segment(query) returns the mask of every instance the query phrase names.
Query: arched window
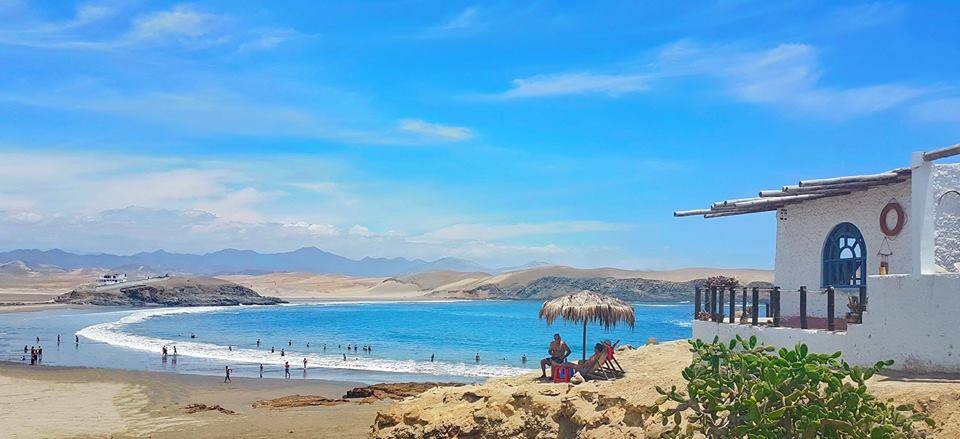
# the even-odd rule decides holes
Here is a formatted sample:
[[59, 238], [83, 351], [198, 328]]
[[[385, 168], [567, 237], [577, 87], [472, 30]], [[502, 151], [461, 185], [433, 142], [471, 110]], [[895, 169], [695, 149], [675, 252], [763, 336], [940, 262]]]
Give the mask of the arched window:
[[862, 235], [858, 228], [850, 223], [840, 223], [830, 232], [824, 246], [822, 257], [822, 287], [849, 288], [862, 286], [866, 284], [866, 273], [867, 269], [866, 246]]

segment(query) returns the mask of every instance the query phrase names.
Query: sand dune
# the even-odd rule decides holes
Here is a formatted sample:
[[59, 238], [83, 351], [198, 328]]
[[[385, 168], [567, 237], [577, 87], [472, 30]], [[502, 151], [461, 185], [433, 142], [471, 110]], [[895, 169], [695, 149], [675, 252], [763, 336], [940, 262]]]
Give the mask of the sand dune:
[[[403, 276], [397, 278], [363, 277], [295, 272], [284, 272], [256, 275], [222, 275], [217, 277], [248, 287], [263, 295], [274, 296], [289, 300], [398, 300], [421, 299], [433, 292], [467, 291], [487, 285], [494, 285], [503, 289], [527, 285], [541, 278], [550, 276], [574, 278], [589, 278], [606, 277], [622, 279], [637, 278], [671, 281], [685, 281], [717, 275], [732, 276], [746, 282], [758, 280], [772, 281], [771, 270], [695, 268], [659, 271], [640, 271], [611, 268], [582, 269], [564, 266], [539, 266], [492, 275], [482, 272], [461, 272], [445, 270], [431, 271]], [[42, 270], [30, 269], [19, 264], [10, 264], [0, 274], [0, 303], [41, 303], [50, 301], [56, 296], [70, 291], [82, 284], [89, 284], [108, 271], [99, 269], [57, 270]]]
[[337, 275], [329, 275], [306, 273], [273, 273], [262, 275], [228, 275], [219, 277], [253, 289], [263, 295], [279, 297], [285, 299], [380, 299], [401, 300], [421, 297], [426, 294], [415, 284], [402, 282], [389, 278], [366, 278]]
[[[639, 278], [679, 282], [705, 278], [718, 275], [735, 277], [746, 283], [754, 281], [764, 281], [771, 282], [773, 277], [773, 270], [743, 269], [692, 268], [658, 271], [642, 271], [611, 268], [582, 269], [572, 267], [552, 265], [509, 272], [485, 277], [465, 276], [446, 284], [440, 284], [433, 289], [437, 291], [448, 291], [467, 290], [490, 284], [494, 284], [502, 288], [520, 285], [526, 285], [538, 279], [549, 276], [577, 278], [588, 278], [605, 277], [622, 279]], [[437, 272], [428, 272], [416, 275], [426, 283], [435, 282], [450, 277], [447, 273]]]

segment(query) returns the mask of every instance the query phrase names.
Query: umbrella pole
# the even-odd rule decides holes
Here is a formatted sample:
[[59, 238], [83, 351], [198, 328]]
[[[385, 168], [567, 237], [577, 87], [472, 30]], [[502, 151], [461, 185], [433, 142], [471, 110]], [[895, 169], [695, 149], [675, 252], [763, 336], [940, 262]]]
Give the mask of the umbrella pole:
[[586, 342], [587, 324], [586, 320], [584, 320], [583, 325], [583, 350], [582, 359], [584, 362], [586, 358], [585, 353], [586, 355]]

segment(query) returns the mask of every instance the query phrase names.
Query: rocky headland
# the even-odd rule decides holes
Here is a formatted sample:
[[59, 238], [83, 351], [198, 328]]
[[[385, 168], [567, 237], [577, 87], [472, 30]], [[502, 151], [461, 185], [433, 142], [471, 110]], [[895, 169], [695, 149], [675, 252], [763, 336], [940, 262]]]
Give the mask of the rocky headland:
[[[584, 290], [587, 290], [629, 301], [660, 302], [672, 302], [692, 299], [695, 288], [705, 286], [708, 279], [698, 279], [682, 282], [641, 278], [596, 277], [584, 278], [557, 276], [544, 276], [527, 283], [518, 283], [506, 285], [490, 283], [467, 289], [434, 291], [429, 296], [438, 298], [538, 300], [554, 298]], [[758, 281], [749, 283], [747, 287], [764, 287], [772, 284]]]
[[130, 281], [128, 285], [120, 284], [105, 288], [99, 288], [92, 286], [83, 286], [55, 298], [56, 303], [85, 304], [107, 306], [219, 306], [242, 305], [271, 305], [285, 302], [279, 298], [262, 296], [253, 290], [235, 283], [216, 278], [202, 277], [171, 277], [147, 282]]

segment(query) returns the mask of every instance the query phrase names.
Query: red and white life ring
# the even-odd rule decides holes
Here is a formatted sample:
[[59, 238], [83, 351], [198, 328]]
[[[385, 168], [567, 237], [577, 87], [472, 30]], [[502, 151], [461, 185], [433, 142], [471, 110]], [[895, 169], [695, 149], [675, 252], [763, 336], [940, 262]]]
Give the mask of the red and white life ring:
[[[880, 227], [883, 234], [889, 237], [893, 237], [900, 234], [906, 222], [906, 216], [904, 210], [900, 204], [894, 200], [885, 205], [880, 214]], [[892, 229], [889, 225], [888, 218], [892, 211], [896, 214], [896, 222]]]

